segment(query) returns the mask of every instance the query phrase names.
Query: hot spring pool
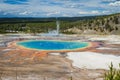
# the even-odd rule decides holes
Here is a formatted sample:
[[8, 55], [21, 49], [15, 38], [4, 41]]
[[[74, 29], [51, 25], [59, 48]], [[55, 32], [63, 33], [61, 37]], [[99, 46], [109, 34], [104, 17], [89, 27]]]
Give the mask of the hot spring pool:
[[65, 41], [59, 41], [45, 40], [30, 40], [26, 41], [18, 42], [17, 45], [19, 45], [23, 47], [32, 49], [41, 50], [74, 50], [87, 47], [89, 44], [88, 42], [79, 42]]

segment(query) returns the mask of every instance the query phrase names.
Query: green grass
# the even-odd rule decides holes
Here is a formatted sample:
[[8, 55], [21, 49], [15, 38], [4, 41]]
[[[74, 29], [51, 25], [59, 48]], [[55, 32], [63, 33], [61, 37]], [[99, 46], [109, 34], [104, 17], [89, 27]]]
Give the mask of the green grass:
[[119, 65], [119, 69], [115, 69], [112, 63], [111, 64], [109, 67], [109, 71], [105, 73], [104, 80], [120, 80], [120, 63]]

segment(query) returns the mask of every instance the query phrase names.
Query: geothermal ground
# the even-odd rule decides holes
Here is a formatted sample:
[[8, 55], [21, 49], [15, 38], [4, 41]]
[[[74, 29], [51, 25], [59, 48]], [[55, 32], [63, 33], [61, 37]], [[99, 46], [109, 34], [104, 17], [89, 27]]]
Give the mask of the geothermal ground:
[[[95, 35], [97, 36], [84, 36], [87, 40], [84, 41], [93, 41], [98, 42], [96, 41], [102, 42], [101, 46], [99, 47], [93, 48], [80, 52], [67, 52], [63, 54], [57, 53], [59, 52], [55, 53], [51, 52], [52, 53], [47, 53], [44, 51], [31, 50], [15, 47], [17, 46], [11, 45], [7, 47], [1, 47], [0, 50], [0, 79], [3, 80], [68, 80], [72, 78], [72, 80], [103, 80], [104, 73], [108, 70], [108, 67], [112, 61], [113, 63], [115, 68], [118, 68], [118, 63], [120, 63], [120, 36], [113, 35], [109, 36], [101, 36]], [[79, 37], [81, 36], [76, 36]]]

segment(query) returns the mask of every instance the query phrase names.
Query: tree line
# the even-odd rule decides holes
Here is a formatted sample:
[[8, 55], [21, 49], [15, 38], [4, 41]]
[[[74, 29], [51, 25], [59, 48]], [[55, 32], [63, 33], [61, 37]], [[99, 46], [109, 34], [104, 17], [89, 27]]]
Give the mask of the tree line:
[[[117, 32], [115, 31], [119, 32], [120, 28], [120, 14], [113, 14], [111, 15], [103, 16], [99, 16], [92, 18], [91, 17], [89, 18], [82, 19], [78, 20], [74, 20], [72, 21], [65, 19], [67, 20], [59, 20], [60, 24], [60, 32], [62, 33], [71, 34], [69, 33], [73, 33], [75, 32], [71, 32], [67, 30], [71, 28], [76, 28], [84, 32], [84, 30], [92, 30], [97, 32], [101, 34], [108, 34], [112, 32]], [[28, 18], [26, 23], [24, 19], [22, 22], [18, 22], [18, 19], [15, 23], [15, 21], [10, 22], [8, 21], [0, 22], [0, 33], [40, 33], [47, 32], [53, 30], [57, 29], [56, 28], [56, 21], [55, 19], [51, 19], [51, 21], [49, 20], [50, 21], [45, 20], [41, 21], [38, 21], [34, 19], [34, 21], [27, 21], [29, 20]], [[14, 18], [13, 20], [15, 20]]]

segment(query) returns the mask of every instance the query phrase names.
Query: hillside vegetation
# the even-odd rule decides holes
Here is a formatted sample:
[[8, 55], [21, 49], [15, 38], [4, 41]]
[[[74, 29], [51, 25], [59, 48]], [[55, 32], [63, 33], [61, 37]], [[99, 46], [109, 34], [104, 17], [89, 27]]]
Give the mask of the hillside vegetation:
[[[60, 23], [60, 32], [66, 34], [102, 34], [100, 35], [109, 34], [120, 34], [120, 13], [116, 14], [115, 14], [100, 16], [96, 16], [92, 17], [94, 16], [86, 17], [76, 17], [66, 18], [68, 17], [62, 18], [58, 18], [58, 19]], [[0, 21], [0, 33], [22, 33], [20, 32], [25, 33], [41, 33], [50, 31], [56, 29], [56, 18], [1, 18]]]
[[93, 19], [91, 19], [79, 21], [74, 22], [70, 23], [70, 26], [69, 27], [65, 27], [69, 29], [64, 30], [65, 34], [66, 32], [69, 33], [74, 33], [89, 34], [120, 34], [120, 14], [113, 14], [111, 15], [103, 16], [99, 16]]

